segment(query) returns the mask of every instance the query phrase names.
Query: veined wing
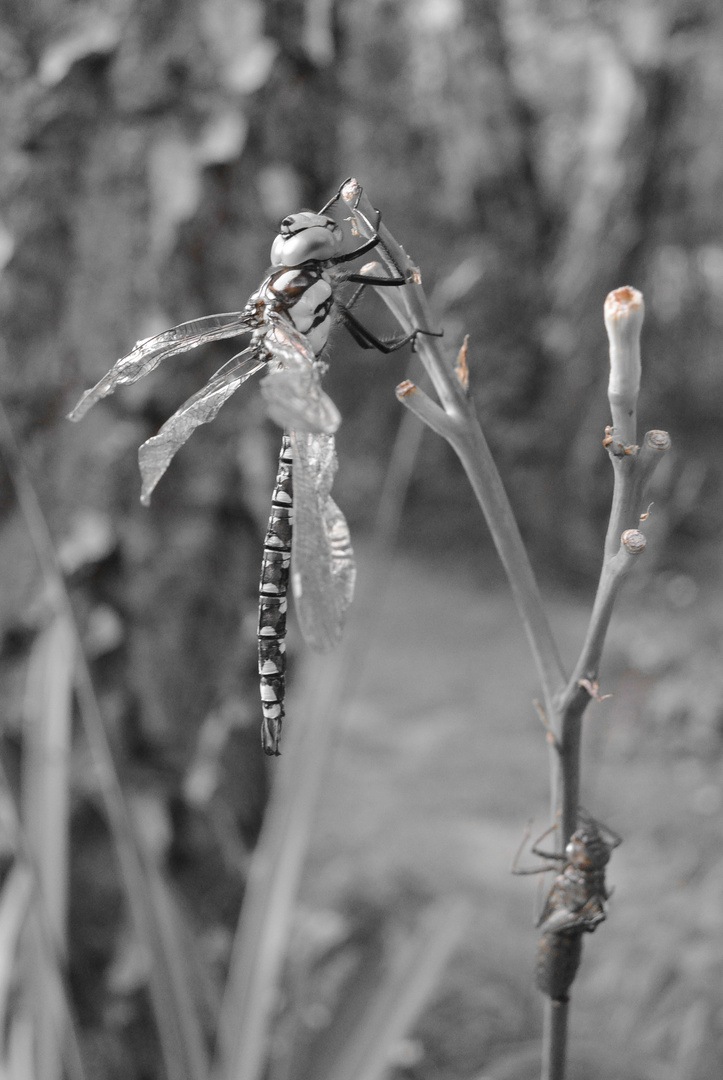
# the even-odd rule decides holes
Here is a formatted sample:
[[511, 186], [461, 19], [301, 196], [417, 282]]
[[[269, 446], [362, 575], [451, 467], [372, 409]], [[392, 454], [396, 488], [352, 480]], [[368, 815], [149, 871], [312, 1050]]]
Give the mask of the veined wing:
[[352, 601], [356, 571], [347, 522], [330, 495], [337, 464], [333, 435], [292, 431], [294, 509], [291, 577], [298, 618], [305, 639], [310, 646], [318, 651], [328, 651], [340, 640], [346, 610]]
[[261, 390], [269, 416], [284, 429], [331, 434], [338, 428], [341, 418], [337, 408], [321, 387], [319, 362], [303, 337], [288, 321], [277, 319], [264, 336], [265, 347], [278, 363], [261, 382]]
[[177, 354], [189, 351], [209, 342], [239, 335], [251, 329], [248, 324], [248, 315], [242, 311], [208, 316], [180, 324], [158, 335], [139, 341], [129, 353], [117, 361], [111, 370], [93, 387], [85, 393], [69, 415], [70, 420], [79, 421], [97, 401], [113, 393], [117, 386], [133, 383], [156, 368], [162, 361]]
[[164, 424], [155, 436], [143, 443], [139, 450], [139, 463], [142, 480], [141, 500], [146, 506], [150, 501], [151, 494], [177, 452], [200, 425], [210, 422], [216, 417], [221, 407], [243, 382], [267, 363], [255, 345], [251, 345], [223, 365], [200, 390], [187, 400]]

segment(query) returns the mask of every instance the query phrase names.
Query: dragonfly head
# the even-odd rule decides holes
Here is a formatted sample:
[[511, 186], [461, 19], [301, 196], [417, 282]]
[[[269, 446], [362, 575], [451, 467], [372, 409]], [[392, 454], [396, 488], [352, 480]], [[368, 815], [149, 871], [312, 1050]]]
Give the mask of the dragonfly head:
[[595, 825], [590, 822], [576, 830], [566, 848], [566, 854], [570, 863], [578, 869], [585, 871], [602, 870], [609, 861], [612, 849], [610, 845], [606, 842]]
[[329, 216], [309, 212], [300, 212], [283, 219], [271, 250], [271, 262], [273, 266], [283, 266], [294, 267], [313, 260], [322, 261], [336, 257], [340, 253], [344, 237], [342, 228]]

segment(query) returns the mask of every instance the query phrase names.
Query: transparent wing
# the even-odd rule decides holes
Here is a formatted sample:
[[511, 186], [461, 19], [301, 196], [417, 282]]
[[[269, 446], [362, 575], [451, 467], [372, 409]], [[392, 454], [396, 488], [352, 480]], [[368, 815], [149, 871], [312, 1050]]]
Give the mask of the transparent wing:
[[305, 640], [313, 648], [324, 653], [338, 643], [343, 627], [345, 613], [353, 598], [356, 569], [346, 520], [330, 495], [337, 464], [333, 435], [292, 431], [294, 511], [291, 578], [298, 618]]
[[96, 402], [112, 393], [118, 385], [133, 383], [156, 368], [162, 361], [177, 354], [189, 351], [209, 342], [235, 336], [249, 330], [248, 315], [243, 311], [208, 316], [180, 324], [158, 335], [138, 342], [128, 354], [117, 361], [111, 370], [92, 388], [85, 393], [69, 415], [70, 420], [79, 421]]
[[341, 418], [337, 408], [327, 394], [321, 388], [319, 363], [304, 338], [290, 323], [277, 321], [264, 336], [265, 346], [278, 363], [260, 383], [268, 415], [284, 429], [331, 434], [338, 428]]
[[253, 344], [224, 364], [198, 392], [191, 397], [166, 421], [157, 434], [142, 445], [139, 450], [139, 463], [142, 480], [141, 501], [148, 506], [152, 492], [177, 452], [200, 425], [210, 422], [216, 417], [221, 407], [243, 382], [265, 365], [266, 361]]

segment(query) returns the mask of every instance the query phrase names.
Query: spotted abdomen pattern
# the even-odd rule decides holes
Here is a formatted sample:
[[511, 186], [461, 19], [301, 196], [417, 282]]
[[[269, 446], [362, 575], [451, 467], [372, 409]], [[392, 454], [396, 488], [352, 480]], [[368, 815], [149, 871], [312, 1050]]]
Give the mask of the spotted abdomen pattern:
[[286, 665], [285, 650], [287, 595], [291, 555], [293, 502], [292, 479], [292, 452], [290, 439], [285, 435], [282, 442], [276, 481], [272, 497], [272, 507], [265, 538], [261, 571], [258, 634], [258, 661], [263, 715], [262, 728], [262, 745], [266, 754], [278, 757], [280, 736], [284, 714], [285, 669]]

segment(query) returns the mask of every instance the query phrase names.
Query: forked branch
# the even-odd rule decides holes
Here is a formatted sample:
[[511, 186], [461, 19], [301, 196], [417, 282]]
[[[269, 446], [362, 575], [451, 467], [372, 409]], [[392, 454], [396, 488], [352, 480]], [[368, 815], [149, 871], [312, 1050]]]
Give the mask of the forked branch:
[[[455, 366], [443, 352], [438, 339], [425, 333], [434, 326], [418, 270], [382, 222], [355, 180], [350, 180], [341, 194], [353, 207], [352, 220], [358, 233], [367, 238], [376, 227], [381, 241], [375, 250], [389, 273], [405, 270], [408, 280], [405, 288], [377, 290], [407, 333], [422, 329], [415, 345], [438, 396], [439, 404], [408, 380], [397, 387], [398, 400], [455, 448], [483, 511], [512, 588], [542, 684], [553, 769], [552, 817], [557, 826], [558, 850], [563, 850], [577, 827], [580, 801], [580, 761], [582, 717], [591, 699], [602, 700], [597, 681], [600, 659], [615, 600], [622, 584], [647, 542], [637, 526], [647, 517], [643, 503], [645, 488], [656, 466], [670, 446], [669, 435], [660, 431], [648, 432], [641, 447], [636, 444], [636, 413], [641, 374], [640, 335], [644, 311], [642, 294], [627, 286], [612, 292], [605, 302], [605, 319], [610, 345], [610, 378], [608, 395], [613, 420], [603, 439], [614, 468], [614, 491], [602, 566], [588, 630], [572, 676], [566, 678], [542, 605], [538, 587], [508, 500], [479, 423], [468, 388], [466, 339]], [[542, 1080], [564, 1080], [567, 1032], [567, 997], [546, 1001]], [[550, 985], [565, 982], [550, 968]], [[565, 964], [565, 949], [556, 949], [561, 964]]]
[[[548, 715], [552, 714], [556, 697], [561, 693], [566, 681], [558, 651], [543, 608], [538, 586], [511, 507], [478, 420], [468, 388], [466, 373], [466, 344], [455, 364], [451, 363], [443, 351], [438, 337], [421, 334], [416, 338], [416, 347], [441, 403], [434, 403], [426, 393], [407, 381], [396, 390], [399, 400], [450, 443], [460, 459], [487, 521], [496, 547], [506, 571], [536, 664]], [[377, 290], [406, 332], [435, 329], [418, 270], [384, 224], [376, 225], [381, 241], [376, 251], [390, 273], [401, 267], [407, 272], [408, 282], [404, 288]], [[353, 215], [354, 226], [361, 236], [370, 236], [370, 223], [376, 223], [377, 214], [365, 194], [352, 179], [342, 191], [342, 197], [362, 213]]]

